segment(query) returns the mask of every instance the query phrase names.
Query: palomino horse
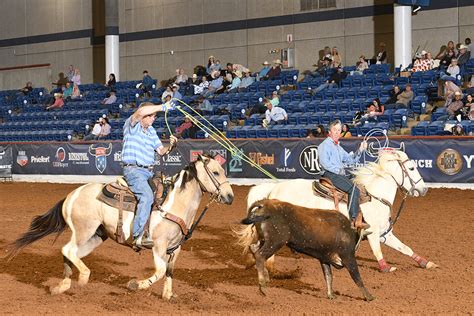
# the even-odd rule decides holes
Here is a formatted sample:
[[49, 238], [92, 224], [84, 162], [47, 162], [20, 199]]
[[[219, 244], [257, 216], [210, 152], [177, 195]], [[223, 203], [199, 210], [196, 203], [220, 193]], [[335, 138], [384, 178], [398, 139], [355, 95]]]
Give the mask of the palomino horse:
[[[391, 217], [391, 210], [398, 187], [409, 196], [422, 196], [426, 194], [427, 188], [413, 161], [410, 160], [404, 152], [399, 150], [380, 150], [378, 163], [371, 163], [367, 166], [358, 168], [355, 172], [355, 182], [363, 185], [372, 197], [372, 201], [359, 205], [366, 221], [371, 227], [367, 230], [372, 233], [367, 236], [371, 249], [378, 261], [381, 272], [391, 272], [396, 269], [385, 262], [380, 246], [380, 242], [410, 257], [417, 262], [419, 266], [427, 269], [438, 267], [432, 262], [427, 260], [413, 252], [413, 250], [401, 242], [393, 233]], [[255, 202], [264, 198], [275, 199], [310, 208], [329, 209], [334, 209], [334, 201], [317, 196], [312, 191], [312, 180], [297, 179], [276, 183], [267, 183], [253, 187], [250, 191], [247, 200], [247, 209]], [[246, 249], [255, 242], [254, 226], [245, 226], [235, 231], [239, 239], [238, 243]], [[348, 218], [347, 205], [341, 202], [339, 210]], [[274, 256], [267, 263], [272, 269]]]
[[[232, 189], [220, 164], [211, 157], [203, 155], [189, 165], [178, 174], [174, 176], [174, 185], [168, 194], [161, 208], [163, 212], [152, 212], [150, 220], [150, 231], [154, 244], [152, 249], [155, 267], [155, 273], [147, 279], [129, 282], [129, 289], [146, 289], [166, 275], [162, 296], [166, 299], [172, 298], [172, 279], [173, 267], [181, 249], [180, 245], [184, 237], [180, 226], [174, 222], [164, 218], [165, 211], [184, 220], [186, 228], [190, 229], [204, 192], [208, 192], [217, 198], [219, 203], [232, 204], [234, 196]], [[78, 285], [84, 285], [89, 281], [90, 271], [81, 259], [90, 253], [108, 237], [114, 239], [119, 216], [117, 209], [103, 203], [96, 199], [104, 185], [91, 183], [82, 186], [73, 191], [48, 212], [33, 219], [30, 230], [20, 237], [13, 245], [14, 249], [10, 256], [14, 256], [24, 247], [52, 233], [62, 233], [68, 225], [72, 232], [71, 240], [62, 248], [64, 263], [64, 279], [50, 291], [54, 294], [63, 293], [71, 287], [72, 264], [79, 270]], [[130, 236], [130, 229], [134, 214], [130, 212], [125, 212], [123, 220], [123, 231], [127, 240]]]

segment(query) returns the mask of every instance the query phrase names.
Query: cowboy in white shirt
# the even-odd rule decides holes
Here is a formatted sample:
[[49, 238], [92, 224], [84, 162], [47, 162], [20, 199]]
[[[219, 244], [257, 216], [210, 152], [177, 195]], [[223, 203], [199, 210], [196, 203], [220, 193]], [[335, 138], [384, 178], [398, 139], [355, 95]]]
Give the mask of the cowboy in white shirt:
[[265, 118], [266, 122], [264, 122], [264, 123], [272, 125], [279, 124], [285, 124], [288, 118], [288, 116], [285, 110], [281, 107], [279, 107], [273, 106], [271, 102], [267, 99], [265, 99], [265, 104], [267, 108], [267, 110], [265, 113]]

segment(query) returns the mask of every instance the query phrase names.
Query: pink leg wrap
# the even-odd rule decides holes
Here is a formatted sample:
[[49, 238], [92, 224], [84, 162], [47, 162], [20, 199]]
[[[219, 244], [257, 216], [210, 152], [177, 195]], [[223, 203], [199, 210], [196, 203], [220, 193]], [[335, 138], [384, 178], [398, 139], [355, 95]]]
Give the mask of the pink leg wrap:
[[385, 259], [381, 259], [377, 262], [379, 263], [379, 267], [381, 272], [390, 272], [391, 267], [390, 265], [386, 263]]
[[413, 260], [417, 262], [420, 267], [425, 268], [427, 267], [428, 261], [424, 258], [420, 256], [415, 253], [413, 253], [413, 255], [411, 257]]

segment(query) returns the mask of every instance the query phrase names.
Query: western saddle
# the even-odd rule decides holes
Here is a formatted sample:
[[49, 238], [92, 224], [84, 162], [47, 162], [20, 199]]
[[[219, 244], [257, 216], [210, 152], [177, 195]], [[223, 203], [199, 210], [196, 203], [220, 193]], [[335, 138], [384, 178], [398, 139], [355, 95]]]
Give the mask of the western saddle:
[[[342, 191], [335, 187], [330, 179], [323, 177], [313, 182], [312, 188], [315, 195], [317, 195], [327, 199], [334, 200], [335, 209], [339, 212], [339, 203], [342, 202], [348, 203], [348, 193]], [[357, 185], [360, 192], [359, 204], [363, 204], [371, 201], [371, 195], [367, 191], [363, 185]]]
[[[119, 177], [116, 181], [106, 184], [97, 198], [100, 201], [119, 210], [119, 217], [115, 234], [117, 242], [121, 244], [127, 244], [123, 231], [123, 212], [131, 212], [135, 213], [137, 208], [137, 200], [134, 194], [129, 188], [127, 183], [123, 177]], [[150, 212], [159, 211], [161, 206], [165, 199], [169, 189], [173, 184], [173, 179], [169, 178], [166, 178], [162, 175], [152, 177], [148, 182], [154, 193], [154, 203]], [[149, 219], [145, 226], [145, 236], [147, 236], [149, 232]]]

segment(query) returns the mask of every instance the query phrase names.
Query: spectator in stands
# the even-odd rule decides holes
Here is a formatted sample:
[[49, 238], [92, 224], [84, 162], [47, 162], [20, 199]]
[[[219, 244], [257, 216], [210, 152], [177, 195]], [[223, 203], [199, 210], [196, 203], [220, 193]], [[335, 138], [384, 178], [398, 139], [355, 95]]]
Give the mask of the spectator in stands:
[[212, 114], [214, 109], [213, 106], [209, 100], [205, 99], [205, 97], [203, 96], [199, 96], [197, 101], [198, 101], [197, 107], [197, 111], [201, 113], [199, 114]]
[[189, 118], [190, 117], [185, 117], [184, 122], [178, 126], [175, 130], [175, 136], [178, 138], [184, 138], [182, 139], [190, 138], [190, 131], [193, 126], [193, 124]]
[[32, 84], [33, 83], [29, 81], [25, 84], [27, 85], [18, 91], [23, 94], [25, 96], [27, 96], [33, 89]]
[[73, 91], [71, 95], [71, 99], [74, 100], [80, 99], [81, 97], [81, 93], [79, 87], [75, 82], [73, 85]]
[[459, 90], [454, 93], [454, 99], [452, 99], [451, 103], [447, 106], [446, 111], [448, 115], [447, 119], [452, 119], [456, 117], [457, 115], [461, 114], [460, 111], [464, 106], [463, 102], [462, 101], [462, 94]]
[[457, 124], [453, 127], [453, 133], [452, 131], [453, 136], [464, 136], [466, 135], [463, 127], [462, 124], [459, 123]]
[[68, 82], [67, 81], [66, 86], [63, 92], [63, 99], [67, 101], [71, 100], [71, 97], [73, 93], [73, 87], [71, 83], [72, 82]]
[[46, 110], [55, 109], [60, 109], [64, 106], [64, 102], [62, 97], [62, 93], [54, 93], [54, 102], [50, 105], [46, 107]]
[[250, 117], [255, 114], [263, 114], [267, 111], [266, 102], [269, 99], [265, 98], [260, 104], [260, 102], [250, 107], [250, 109], [248, 112], [247, 117]]
[[245, 91], [247, 87], [248, 87], [255, 82], [255, 78], [251, 76], [251, 72], [250, 70], [244, 73], [244, 78], [242, 78], [241, 82], [238, 89], [239, 91], [240, 92]]
[[110, 93], [109, 97], [104, 98], [101, 102], [101, 104], [105, 105], [112, 104], [116, 103], [117, 101], [116, 91], [112, 89], [110, 92]]
[[85, 141], [98, 140], [100, 133], [101, 133], [102, 125], [101, 126], [103, 119], [101, 116], [95, 123], [90, 133], [86, 136], [85, 136], [83, 140]]
[[448, 55], [450, 51], [454, 52], [455, 48], [454, 42], [450, 40], [446, 46], [443, 45], [440, 49], [440, 51], [435, 57], [435, 59], [439, 59], [441, 60]]
[[320, 126], [319, 124], [315, 130], [313, 130], [313, 135], [316, 137], [326, 137], [327, 135], [326, 130], [325, 132], [325, 128], [321, 123]]
[[465, 40], [465, 44], [468, 48], [468, 51], [470, 51], [472, 56], [473, 53], [471, 53], [474, 52], [474, 43], [472, 43], [470, 38], [466, 38]]
[[331, 64], [332, 60], [330, 57], [324, 57], [322, 61], [317, 65], [316, 64], [312, 66], [317, 66], [317, 68], [314, 72], [310, 73], [310, 74], [312, 77], [325, 76], [325, 72], [330, 68], [331, 68]]
[[352, 135], [350, 131], [349, 125], [347, 124], [343, 124], [342, 127], [341, 133], [341, 137], [345, 138], [350, 137], [352, 137]]
[[385, 107], [384, 106], [381, 102], [379, 98], [377, 98], [372, 101], [372, 103], [367, 106], [367, 109], [365, 113], [361, 118], [357, 125], [362, 125], [366, 123], [367, 122], [378, 122], [378, 116], [383, 115]]
[[397, 96], [397, 100], [396, 105], [397, 108], [408, 108], [409, 103], [413, 100], [414, 96], [414, 94], [412, 90], [412, 87], [410, 83], [409, 83], [407, 84], [406, 85], [405, 90]]
[[389, 99], [386, 103], [386, 107], [387, 109], [391, 109], [396, 108], [396, 104], [398, 100], [398, 97], [402, 92], [399, 86], [395, 85], [390, 93], [391, 93], [391, 95]]
[[270, 101], [271, 100], [265, 99], [265, 104], [267, 108], [267, 109], [265, 113], [265, 118], [263, 124], [264, 127], [267, 127], [269, 125], [279, 125], [284, 124], [288, 121], [288, 116], [285, 110], [281, 107], [274, 107]]
[[451, 81], [446, 81], [444, 84], [444, 97], [446, 101], [445, 106], [447, 107], [451, 102], [454, 97], [456, 92], [462, 93], [461, 88]]
[[387, 59], [386, 44], [383, 42], [382, 41], [379, 45], [379, 50], [375, 57], [376, 64], [385, 64], [387, 63]]
[[363, 75], [363, 72], [364, 70], [369, 68], [369, 67], [364, 55], [361, 55], [359, 58], [358, 62], [356, 64], [356, 69], [355, 71], [351, 71], [350, 75]]
[[433, 69], [435, 64], [432, 56], [431, 52], [427, 52], [425, 56], [426, 70], [431, 70]]
[[[201, 81], [198, 85], [194, 85], [194, 94], [196, 95], [205, 93], [208, 90], [210, 82], [208, 81], [206, 76], [203, 76], [202, 79], [202, 83]], [[217, 74], [218, 73], [221, 72], [216, 70]]]
[[243, 65], [234, 63], [232, 66], [232, 68], [233, 72], [238, 71], [240, 71], [242, 74], [250, 70], [244, 66]]
[[280, 76], [281, 72], [281, 68], [282, 64], [280, 60], [281, 59], [278, 59], [274, 61], [274, 64], [267, 74], [264, 78], [264, 80], [272, 80], [276, 77]]
[[442, 70], [446, 69], [451, 63], [453, 58], [455, 58], [455, 54], [454, 50], [450, 50], [442, 57], [444, 58], [440, 59], [439, 68]]
[[79, 68], [77, 68], [74, 70], [74, 74], [70, 81], [74, 84], [81, 85], [81, 77]]
[[114, 73], [110, 73], [106, 85], [108, 88], [113, 89], [115, 87], [116, 83], [116, 78]]
[[468, 51], [468, 46], [461, 44], [459, 48], [459, 52], [457, 56], [458, 64], [460, 66], [462, 66], [468, 62], [470, 58], [471, 54], [469, 50]]
[[62, 92], [68, 81], [64, 76], [64, 73], [60, 72], [58, 75], [58, 79], [56, 83], [54, 83], [52, 84], [58, 86], [50, 92], [53, 94], [56, 93], [62, 93]]
[[176, 84], [173, 84], [172, 88], [173, 94], [173, 98], [181, 100], [183, 97], [181, 93], [179, 91], [180, 86]]
[[73, 65], [71, 65], [73, 64], [69, 65], [67, 70], [66, 72], [66, 76], [67, 80], [72, 82], [72, 79], [75, 73], [75, 70]]
[[332, 74], [326, 82], [322, 84], [315, 89], [314, 88], [313, 93], [318, 93], [327, 88], [333, 88], [338, 87], [340, 82], [347, 76], [347, 74], [343, 69], [342, 67], [338, 67], [336, 71]]
[[178, 70], [177, 68], [177, 74], [176, 79], [174, 83], [180, 86], [183, 86], [187, 84], [188, 82], [188, 77], [185, 73], [183, 68], [179, 68]]
[[98, 139], [105, 139], [110, 135], [111, 131], [111, 126], [107, 117], [106, 117], [102, 119], [101, 124], [101, 130]]
[[231, 84], [233, 79], [233, 64], [231, 63], [227, 63], [226, 68], [220, 72], [220, 74], [222, 77], [223, 81], [222, 85], [223, 85], [224, 90], [228, 88], [226, 87]]
[[172, 97], [173, 95], [173, 91], [171, 86], [167, 86], [165, 91], [163, 93], [161, 97], [162, 102], [165, 103], [165, 101], [167, 97], [168, 96]]
[[153, 79], [149, 74], [147, 70], [144, 70], [143, 73], [143, 78], [142, 82], [139, 86], [139, 90], [140, 88], [144, 93], [145, 94], [150, 97], [151, 96], [151, 92], [153, 89]]
[[238, 70], [237, 70], [233, 72], [233, 77], [231, 85], [227, 86], [227, 91], [230, 92], [237, 92], [237, 90], [239, 87], [241, 83], [242, 73]]
[[460, 69], [458, 65], [458, 60], [455, 58], [453, 58], [449, 66], [446, 71], [446, 72], [441, 71], [440, 74], [440, 80], [445, 81], [457, 81], [456, 76], [460, 73]]
[[466, 102], [464, 106], [467, 108], [468, 115], [468, 119], [470, 120], [474, 120], [474, 99], [472, 95], [467, 95]]
[[272, 94], [272, 98], [271, 96], [270, 102], [271, 102], [273, 106], [279, 106], [280, 102], [279, 95], [278, 97], [278, 93], [277, 91], [273, 91]]
[[424, 57], [425, 56], [421, 53], [417, 53], [415, 56], [415, 60], [413, 64], [412, 71], [413, 72], [426, 71], [426, 65]]
[[331, 56], [333, 67], [338, 67], [342, 66], [342, 58], [338, 51], [337, 47], [333, 47], [332, 49]]
[[215, 71], [210, 75], [213, 79], [210, 83], [207, 91], [203, 92], [202, 96], [203, 95], [206, 97], [212, 95], [212, 94], [221, 92], [224, 88], [223, 81], [224, 81], [222, 76], [221, 76], [219, 71]]
[[220, 71], [221, 69], [220, 62], [216, 62], [216, 61], [215, 57], [211, 55], [210, 57], [209, 55], [208, 63], [206, 69], [208, 75], [211, 75], [213, 71]]
[[262, 63], [263, 67], [260, 71], [256, 76], [257, 76], [257, 80], [261, 80], [262, 79], [267, 75], [271, 68], [270, 65], [271, 64], [267, 61], [265, 61]]

